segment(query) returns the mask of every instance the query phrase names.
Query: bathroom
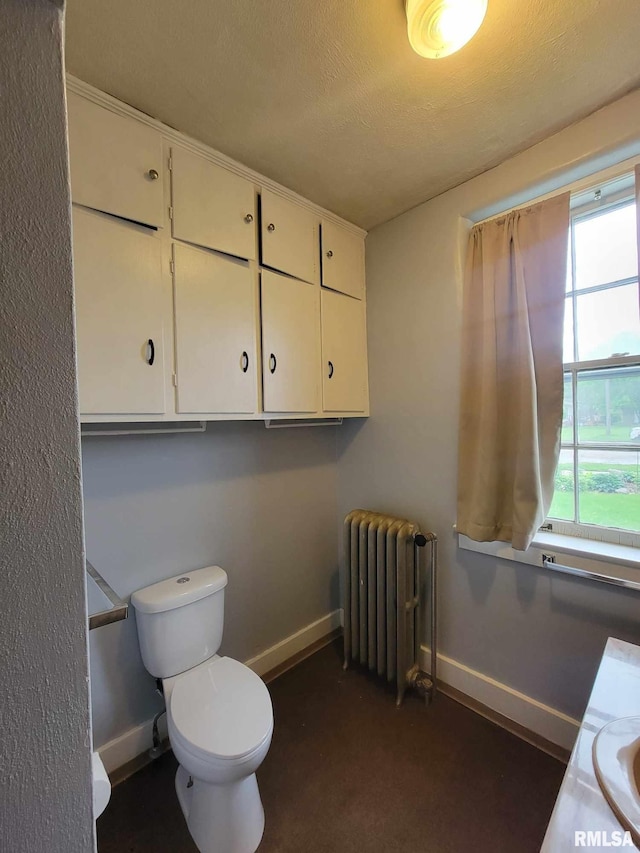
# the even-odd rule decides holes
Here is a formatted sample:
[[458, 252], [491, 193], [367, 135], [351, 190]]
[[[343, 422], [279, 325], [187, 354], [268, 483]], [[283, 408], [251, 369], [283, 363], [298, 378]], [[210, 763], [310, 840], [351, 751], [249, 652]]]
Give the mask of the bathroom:
[[[22, 331], [13, 343], [23, 362], [3, 358], [3, 381], [28, 390], [22, 403], [10, 396], [16, 438], [8, 438], [6, 459], [17, 459], [30, 483], [42, 483], [42, 499], [3, 489], [12, 525], [5, 577], [28, 579], [6, 584], [3, 641], [15, 704], [3, 724], [12, 756], [0, 832], [1, 850], [93, 850], [89, 757], [92, 742], [112, 778], [111, 798], [98, 822], [98, 849], [143, 849], [135, 806], [147, 786], [179, 826], [156, 826], [180, 849], [193, 849], [175, 797], [173, 772], [153, 773], [171, 753], [145, 765], [162, 699], [141, 658], [133, 607], [127, 619], [86, 632], [83, 552], [121, 599], [151, 584], [216, 564], [227, 572], [222, 653], [266, 676], [298, 664], [267, 683], [275, 706], [273, 744], [258, 775], [265, 812], [265, 850], [309, 847], [298, 805], [311, 799], [284, 782], [289, 773], [326, 799], [326, 813], [306, 817], [321, 849], [426, 849], [431, 828], [435, 849], [466, 849], [471, 836], [482, 849], [535, 849], [541, 845], [608, 638], [640, 645], [637, 591], [560, 574], [502, 552], [461, 547], [456, 522], [463, 278], [470, 226], [567, 188], [576, 193], [632, 172], [640, 160], [640, 19], [631, 0], [610, 8], [601, 2], [541, 4], [523, 0], [520, 21], [504, 0], [490, 0], [481, 28], [458, 53], [432, 61], [410, 50], [404, 2], [327, 4], [273, 5], [257, 14], [251, 3], [157, 4], [68, 0], [63, 23], [57, 3], [9, 0], [3, 9], [3, 82], [31, 61], [47, 76], [33, 102], [49, 104], [48, 125], [59, 128], [55, 29], [65, 27], [67, 94], [106, 95], [226, 155], [365, 232], [368, 414], [321, 417], [303, 427], [261, 419], [207, 418], [205, 431], [81, 436], [81, 493], [71, 353], [61, 352], [45, 316], [8, 299], [7, 328], [31, 328], [39, 349], [26, 353]], [[343, 673], [338, 640], [344, 619], [343, 517], [357, 506], [408, 519], [438, 536], [438, 658], [441, 689], [427, 707], [411, 691], [397, 711], [393, 695], [355, 666]], [[496, 812], [482, 836], [481, 807], [462, 783], [453, 786], [457, 819], [445, 811], [439, 828], [412, 798], [350, 812], [348, 791], [340, 795], [341, 757], [352, 753], [336, 736], [364, 700], [372, 703], [361, 724], [374, 740], [398, 731], [396, 752], [381, 748], [380, 776], [403, 781], [402, 762], [418, 763], [436, 802], [446, 789], [449, 756], [476, 743], [469, 776], [497, 796]], [[50, 131], [30, 139], [32, 160], [63, 158]], [[55, 307], [54, 326], [71, 347], [71, 304], [65, 297]], [[19, 370], [49, 386], [50, 399], [16, 380]], [[315, 742], [313, 756], [295, 776], [294, 762]], [[43, 362], [59, 367], [59, 380], [38, 370]], [[616, 571], [614, 562], [594, 559], [595, 571]], [[496, 841], [501, 805], [509, 828]], [[48, 220], [64, 221], [62, 207], [47, 212]], [[19, 203], [8, 184], [5, 209]], [[606, 830], [609, 823], [579, 826], [575, 830]], [[408, 820], [424, 844], [402, 828]], [[30, 205], [48, 191], [39, 184]], [[428, 607], [422, 613], [427, 646]]]

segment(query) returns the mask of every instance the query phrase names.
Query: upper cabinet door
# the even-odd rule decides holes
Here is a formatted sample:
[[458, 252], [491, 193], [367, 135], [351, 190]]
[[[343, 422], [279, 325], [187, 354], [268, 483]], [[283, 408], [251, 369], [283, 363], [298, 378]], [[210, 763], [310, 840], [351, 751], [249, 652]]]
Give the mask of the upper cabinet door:
[[253, 183], [198, 155], [178, 147], [172, 147], [171, 157], [173, 221], [172, 225], [174, 238], [243, 258], [252, 260], [256, 258], [256, 236], [257, 232], [256, 195]]
[[368, 394], [365, 315], [363, 302], [344, 295], [324, 289], [321, 294], [322, 327], [323, 387], [323, 408], [325, 412], [365, 412], [368, 407]]
[[289, 200], [283, 198], [267, 190], [261, 190], [261, 260], [263, 265], [286, 273], [304, 281], [315, 283], [319, 283], [319, 220], [311, 211]]
[[163, 159], [161, 134], [147, 125], [132, 118], [119, 115], [74, 93], [68, 92], [68, 113], [71, 181], [73, 201], [78, 204], [158, 228], [163, 226]]
[[73, 217], [74, 270], [80, 405], [81, 414], [161, 414], [165, 412], [162, 306], [162, 241], [154, 231], [99, 213], [74, 206]]
[[324, 287], [352, 296], [362, 300], [364, 291], [364, 242], [363, 238], [331, 222], [322, 220], [322, 283]]
[[291, 278], [263, 270], [261, 277], [264, 412], [285, 413], [313, 413], [319, 410], [320, 324], [319, 288]]
[[247, 263], [174, 243], [174, 283], [177, 381], [177, 411], [181, 413], [252, 413], [257, 411], [257, 375], [256, 278]]

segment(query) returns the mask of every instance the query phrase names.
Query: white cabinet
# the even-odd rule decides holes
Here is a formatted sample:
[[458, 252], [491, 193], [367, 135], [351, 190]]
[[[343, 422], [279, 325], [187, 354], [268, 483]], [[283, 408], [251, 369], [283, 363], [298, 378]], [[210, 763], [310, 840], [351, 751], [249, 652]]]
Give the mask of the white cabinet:
[[203, 157], [179, 147], [172, 147], [171, 154], [172, 195], [172, 232], [174, 238], [246, 259], [256, 259], [256, 192], [253, 183], [215, 164]]
[[185, 136], [73, 81], [69, 81], [68, 108], [74, 231], [74, 264], [80, 407], [83, 421], [101, 422], [257, 419], [264, 417], [362, 416], [368, 413], [363, 236], [355, 229], [279, 188], [263, 189], [260, 178], [236, 164], [230, 171], [220, 156], [190, 142]]
[[132, 118], [119, 115], [74, 93], [68, 92], [68, 113], [71, 181], [73, 201], [78, 204], [158, 228], [162, 227], [164, 217], [162, 136], [158, 131]]
[[363, 299], [364, 291], [364, 242], [362, 237], [332, 222], [323, 220], [322, 225], [322, 282], [323, 286], [359, 299]]
[[288, 274], [304, 281], [315, 283], [319, 282], [319, 220], [312, 212], [289, 200], [281, 197], [268, 190], [261, 190], [261, 258], [263, 265]]
[[323, 411], [328, 412], [365, 412], [368, 407], [367, 359], [366, 350], [366, 323], [363, 302], [345, 295], [322, 289], [321, 297], [322, 329]]
[[177, 387], [177, 412], [182, 413], [252, 413], [257, 411], [257, 358], [256, 295], [255, 274], [247, 263], [189, 247], [176, 244], [174, 248], [174, 289]]
[[294, 413], [312, 413], [319, 410], [320, 336], [319, 287], [268, 271], [263, 271], [261, 276], [262, 318], [263, 404], [265, 412]]
[[117, 414], [138, 415], [162, 414], [165, 410], [164, 348], [162, 314], [162, 242], [154, 231], [96, 212], [74, 206], [73, 217], [74, 270], [80, 404], [81, 414], [113, 415]]

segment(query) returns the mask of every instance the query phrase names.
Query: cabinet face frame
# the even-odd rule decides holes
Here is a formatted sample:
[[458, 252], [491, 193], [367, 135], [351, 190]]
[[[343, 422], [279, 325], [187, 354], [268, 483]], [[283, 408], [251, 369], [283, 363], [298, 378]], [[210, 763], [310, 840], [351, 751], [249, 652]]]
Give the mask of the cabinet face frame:
[[163, 189], [165, 171], [163, 167], [163, 140], [160, 132], [133, 119], [104, 108], [70, 91], [68, 97], [70, 165], [72, 200], [76, 204], [159, 229], [164, 226]]

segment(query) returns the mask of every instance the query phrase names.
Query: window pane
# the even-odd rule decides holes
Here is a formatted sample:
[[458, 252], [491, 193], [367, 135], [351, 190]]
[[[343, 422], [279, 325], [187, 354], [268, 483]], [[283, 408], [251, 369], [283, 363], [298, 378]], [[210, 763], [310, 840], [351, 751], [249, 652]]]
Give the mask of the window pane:
[[564, 329], [563, 354], [563, 359], [564, 363], [575, 362], [574, 345], [573, 320], [573, 298], [568, 296], [565, 300]]
[[573, 450], [563, 449], [560, 453], [559, 461], [555, 476], [554, 496], [549, 513], [549, 517], [570, 521], [574, 521], [574, 485]]
[[634, 202], [621, 207], [577, 221], [574, 226], [575, 263], [575, 288], [585, 288], [637, 276], [636, 212]]
[[637, 283], [588, 294], [578, 295], [577, 300], [578, 361], [607, 358], [615, 353], [640, 354], [640, 307]]
[[564, 380], [563, 403], [563, 414], [561, 440], [563, 444], [574, 442], [573, 417], [573, 399], [571, 374], [565, 374]]
[[573, 281], [572, 258], [572, 247], [571, 240], [568, 240], [567, 255], [567, 264], [566, 287], [566, 292], [568, 293], [573, 290]]
[[579, 522], [640, 532], [640, 451], [589, 450], [579, 452], [578, 458], [579, 472]]
[[640, 442], [640, 366], [631, 366], [612, 369], [582, 372], [578, 374], [577, 386], [578, 442], [597, 444]]

